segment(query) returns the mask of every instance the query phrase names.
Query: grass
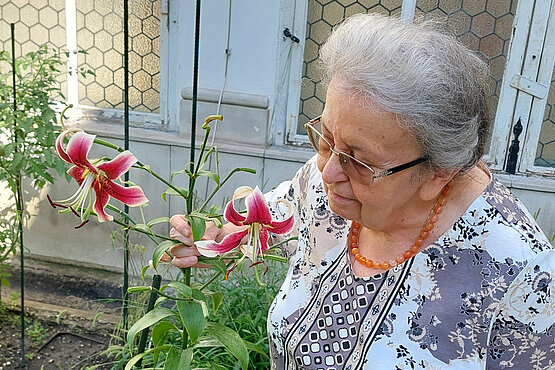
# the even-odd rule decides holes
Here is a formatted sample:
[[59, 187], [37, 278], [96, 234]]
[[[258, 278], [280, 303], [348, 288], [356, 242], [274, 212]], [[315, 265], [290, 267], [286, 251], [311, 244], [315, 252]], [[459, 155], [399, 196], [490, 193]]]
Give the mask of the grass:
[[[223, 303], [213, 320], [225, 325], [238, 332], [243, 339], [255, 344], [261, 348], [267, 356], [251, 351], [249, 369], [270, 369], [269, 354], [269, 346], [266, 327], [268, 311], [270, 305], [276, 295], [285, 275], [287, 266], [283, 264], [268, 261], [269, 267], [268, 273], [262, 279], [267, 284], [263, 288], [258, 284], [251, 269], [245, 266], [232, 272], [228, 281], [222, 280], [213, 283], [213, 289], [222, 291], [225, 297]], [[219, 369], [230, 369], [241, 368], [236, 360], [222, 348], [211, 348], [199, 351], [195, 355], [195, 366], [200, 368]]]

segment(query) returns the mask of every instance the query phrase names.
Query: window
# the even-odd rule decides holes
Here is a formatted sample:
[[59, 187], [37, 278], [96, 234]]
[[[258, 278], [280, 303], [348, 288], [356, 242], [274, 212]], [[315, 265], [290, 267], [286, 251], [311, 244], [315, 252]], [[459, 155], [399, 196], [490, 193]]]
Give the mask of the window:
[[[528, 172], [543, 173], [552, 172], [555, 165], [555, 86], [552, 80], [554, 50], [544, 49], [544, 45], [554, 44], [555, 21], [548, 21], [554, 12], [549, 1], [533, 6], [524, 1], [517, 9], [517, 0], [495, 0], [462, 2], [457, 0], [435, 1], [419, 0], [413, 1], [353, 0], [338, 0], [328, 1], [308, 0], [304, 8], [297, 6], [299, 14], [304, 14], [306, 22], [303, 29], [298, 20], [296, 24], [298, 37], [304, 28], [302, 51], [302, 67], [291, 66], [290, 95], [287, 110], [287, 142], [291, 144], [307, 143], [304, 122], [322, 112], [325, 99], [325, 91], [317, 64], [319, 47], [324, 43], [336, 22], [355, 13], [368, 12], [378, 12], [384, 14], [410, 14], [413, 9], [415, 16], [430, 16], [447, 20], [448, 25], [463, 43], [476, 52], [487, 61], [491, 69], [489, 105], [495, 120], [495, 133], [488, 158], [493, 169], [505, 170], [509, 147], [514, 136], [510, 130], [516, 123], [512, 116], [520, 115], [524, 131], [520, 136], [520, 149], [517, 172]], [[539, 91], [531, 95], [524, 85], [528, 81], [533, 82], [532, 88]], [[512, 39], [515, 16], [518, 11], [519, 17], [517, 32]], [[515, 89], [517, 75], [522, 76], [519, 87]], [[505, 92], [508, 88], [515, 91]]]
[[[79, 108], [84, 116], [90, 115], [116, 118], [113, 123], [120, 122], [121, 115], [119, 111], [123, 109], [123, 87], [124, 83], [123, 62], [123, 2], [116, 2], [112, 0], [47, 0], [40, 2], [31, 1], [19, 6], [9, 2], [0, 5], [2, 16], [0, 23], [3, 47], [9, 51], [9, 23], [16, 23], [16, 55], [35, 50], [41, 45], [47, 44], [61, 53], [69, 52], [67, 60], [68, 74], [59, 77], [60, 85], [68, 102]], [[161, 84], [160, 68], [161, 54], [161, 25], [160, 0], [137, 0], [129, 2], [129, 85], [129, 107], [136, 114], [146, 113], [144, 122], [160, 122]], [[82, 76], [74, 71], [91, 70], [95, 75]]]

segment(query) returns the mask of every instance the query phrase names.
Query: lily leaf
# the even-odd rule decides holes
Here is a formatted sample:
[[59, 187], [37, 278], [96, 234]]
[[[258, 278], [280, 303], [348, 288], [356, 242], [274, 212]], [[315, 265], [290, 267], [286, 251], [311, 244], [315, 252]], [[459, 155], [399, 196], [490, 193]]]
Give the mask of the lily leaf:
[[165, 346], [161, 346], [153, 348], [145, 352], [136, 355], [132, 358], [128, 362], [125, 367], [125, 370], [131, 370], [134, 368], [135, 364], [139, 362], [142, 358], [153, 353], [156, 355], [162, 351], [170, 349], [173, 346], [167, 345]]
[[220, 324], [212, 323], [208, 323], [206, 328], [209, 333], [222, 343], [228, 352], [239, 360], [241, 364], [242, 369], [247, 369], [248, 367], [249, 357], [247, 347], [238, 333], [224, 325]]
[[[176, 171], [171, 174], [170, 178], [170, 182], [173, 182], [174, 177], [181, 174], [187, 174], [189, 177], [193, 176], [192, 172], [186, 169], [183, 170], [177, 171]], [[186, 168], [190, 166], [191, 162], [189, 162], [186, 166]]]
[[213, 266], [214, 268], [220, 272], [225, 275], [227, 272], [227, 268], [226, 264], [224, 260], [220, 258], [211, 258], [202, 256], [198, 256], [198, 261], [201, 263]]
[[133, 229], [135, 229], [139, 231], [147, 233], [151, 233], [151, 231], [148, 225], [144, 224], [137, 224], [133, 226]]
[[166, 201], [166, 195], [175, 195], [180, 196], [186, 199], [188, 196], [188, 189], [184, 188], [185, 187], [173, 186], [176, 188], [168, 188], [162, 195], [163, 200]]
[[191, 227], [193, 239], [193, 242], [200, 241], [205, 232], [206, 224], [206, 223], [204, 219], [191, 215], [186, 215], [185, 217]]
[[169, 217], [159, 217], [152, 220], [147, 223], [147, 226], [151, 227], [157, 224], [162, 223], [169, 223], [170, 219]]
[[204, 170], [200, 170], [197, 172], [197, 176], [205, 176], [211, 178], [219, 187], [220, 185], [220, 176], [216, 173], [210, 171]]
[[133, 341], [136, 334], [146, 328], [158, 322], [167, 317], [171, 316], [175, 316], [175, 312], [166, 308], [162, 307], [156, 307], [146, 314], [133, 325], [129, 330], [127, 336], [127, 340], [130, 350], [133, 348]]
[[153, 326], [152, 331], [152, 337], [153, 343], [155, 347], [162, 345], [169, 331], [179, 331], [175, 325], [168, 321], [161, 321]]
[[152, 259], [154, 268], [156, 269], [159, 261], [164, 252], [174, 245], [176, 245], [180, 243], [179, 241], [173, 240], [165, 240], [157, 246], [153, 253], [153, 255]]
[[187, 332], [192, 343], [196, 342], [200, 335], [206, 324], [206, 321], [202, 307], [198, 302], [192, 301], [177, 301], [176, 303], [181, 320]]
[[178, 297], [183, 298], [187, 298], [192, 296], [192, 290], [190, 287], [183, 283], [178, 281], [172, 281], [174, 282], [170, 282], [167, 286], [175, 290], [177, 294]]
[[170, 350], [166, 359], [164, 366], [164, 370], [172, 370], [176, 369], [185, 370], [190, 370], [191, 366], [193, 352], [192, 348], [185, 349], [183, 350], [177, 346], [173, 346]]
[[269, 359], [269, 357], [267, 353], [259, 346], [251, 342], [244, 340], [242, 341], [246, 344], [245, 345], [249, 351], [254, 351], [262, 355], [268, 359]]
[[220, 306], [223, 300], [224, 296], [222, 292], [214, 292], [214, 293], [210, 295], [212, 299], [214, 312], [216, 312]]

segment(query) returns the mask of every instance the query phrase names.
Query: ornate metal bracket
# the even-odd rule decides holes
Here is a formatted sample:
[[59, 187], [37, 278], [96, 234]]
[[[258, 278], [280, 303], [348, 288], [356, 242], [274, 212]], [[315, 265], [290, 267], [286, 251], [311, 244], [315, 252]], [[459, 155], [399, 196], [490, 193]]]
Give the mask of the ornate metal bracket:
[[506, 172], [511, 174], [515, 174], [517, 161], [518, 161], [519, 143], [520, 143], [518, 139], [520, 134], [522, 133], [523, 128], [521, 122], [520, 116], [513, 129], [514, 138], [511, 143], [509, 150], [508, 158], [506, 168]]

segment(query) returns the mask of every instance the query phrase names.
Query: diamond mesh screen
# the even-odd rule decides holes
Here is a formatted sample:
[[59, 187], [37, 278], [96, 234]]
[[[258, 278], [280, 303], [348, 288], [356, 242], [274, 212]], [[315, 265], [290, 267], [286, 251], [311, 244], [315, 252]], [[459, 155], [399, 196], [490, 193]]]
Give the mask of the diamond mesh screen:
[[[79, 88], [80, 104], [102, 107], [123, 109], [123, 86], [124, 82], [123, 63], [123, 2], [115, 2], [111, 0], [78, 0], [77, 4], [77, 41], [79, 50], [84, 50], [87, 54], [79, 54], [79, 68], [94, 70], [96, 76], [79, 80]], [[160, 88], [160, 25], [159, 0], [130, 0], [129, 5], [129, 68], [130, 72], [129, 107], [134, 110], [148, 112], [158, 112], [160, 104], [159, 100]]]
[[[506, 58], [510, 40], [513, 20], [517, 4], [516, 0], [461, 1], [457, 0], [417, 0], [415, 16], [432, 16], [439, 19], [447, 19], [447, 24], [454, 30], [460, 41], [480, 54], [489, 63], [492, 75], [489, 82], [491, 93], [489, 97], [490, 108], [493, 115], [497, 106]], [[356, 13], [367, 12], [377, 12], [385, 14], [398, 14], [401, 10], [402, 0], [364, 1], [336, 0], [332, 1], [318, 0], [309, 0], [305, 50], [304, 56], [299, 118], [297, 132], [304, 135], [304, 123], [309, 119], [322, 113], [325, 99], [325, 91], [317, 64], [318, 50], [331, 32], [332, 26], [342, 19]]]
[[[41, 45], [46, 45], [57, 52], [62, 54], [63, 59], [65, 59], [66, 41], [65, 18], [65, 0], [0, 0], [0, 42], [2, 49], [11, 52], [11, 36], [10, 23], [15, 23], [15, 51], [16, 57], [20, 56], [29, 52], [36, 51]], [[65, 96], [67, 93], [66, 76], [63, 72], [58, 78], [61, 90]], [[11, 68], [8, 66], [0, 66], [0, 68]]]

